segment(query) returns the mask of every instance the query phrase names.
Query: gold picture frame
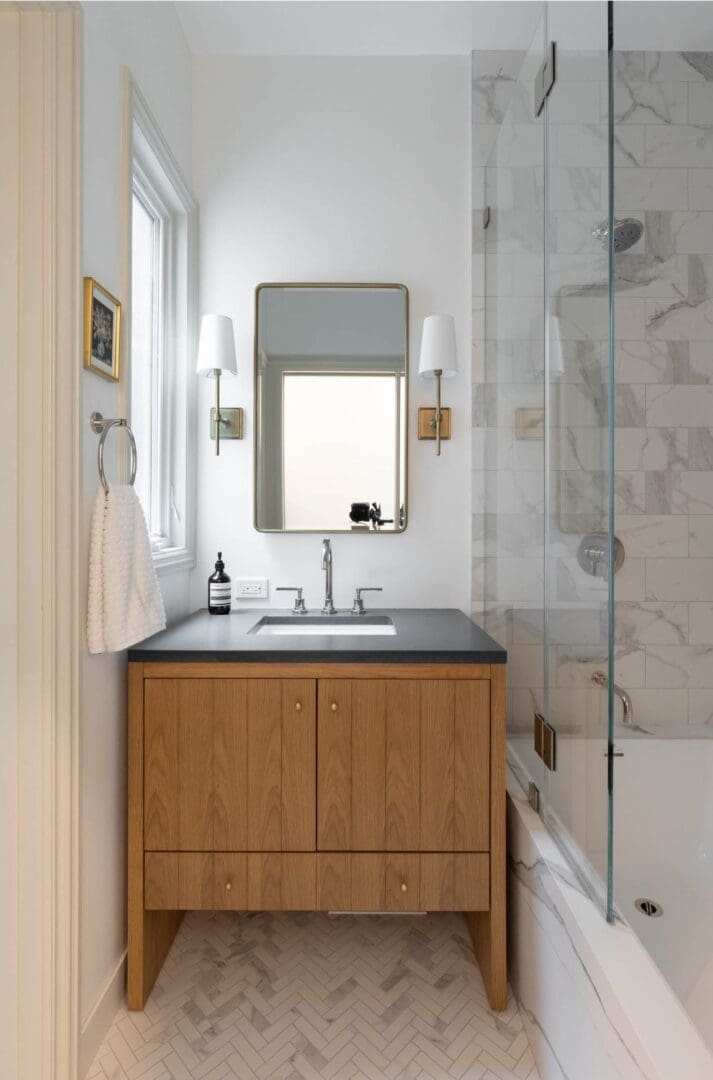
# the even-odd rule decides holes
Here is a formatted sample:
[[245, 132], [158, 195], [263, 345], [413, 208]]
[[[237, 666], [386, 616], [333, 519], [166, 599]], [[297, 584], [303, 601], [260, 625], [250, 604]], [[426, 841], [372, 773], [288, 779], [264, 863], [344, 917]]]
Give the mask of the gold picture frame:
[[112, 381], [119, 381], [120, 334], [121, 330], [121, 302], [93, 278], [84, 277], [84, 368]]

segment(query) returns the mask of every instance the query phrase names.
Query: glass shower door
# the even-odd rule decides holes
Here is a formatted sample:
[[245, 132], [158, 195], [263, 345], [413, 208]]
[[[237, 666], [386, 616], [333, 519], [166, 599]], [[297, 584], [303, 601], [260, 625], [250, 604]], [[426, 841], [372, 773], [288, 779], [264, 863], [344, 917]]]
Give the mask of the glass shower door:
[[545, 523], [544, 512], [545, 450], [543, 425], [545, 380], [543, 303], [544, 291], [544, 115], [533, 110], [533, 87], [546, 42], [544, 8], [526, 57], [515, 57], [517, 67], [503, 78], [503, 58], [496, 55], [490, 60], [492, 70], [478, 72], [474, 56], [474, 103], [476, 107], [479, 77], [483, 85], [483, 97], [493, 101], [492, 82], [501, 111], [499, 133], [485, 171], [485, 202], [491, 216], [485, 232], [485, 330], [483, 399], [481, 404], [484, 424], [484, 504], [485, 624], [488, 631], [508, 648], [508, 752], [510, 765], [527, 793], [530, 782], [542, 791], [544, 767], [533, 746], [533, 717], [545, 710], [544, 585]]
[[[543, 4], [531, 45], [513, 74], [484, 78], [484, 90], [501, 110], [496, 141], [485, 174], [485, 203], [491, 210], [485, 234], [485, 354], [483, 391], [485, 524], [485, 627], [508, 648], [508, 756], [524, 789], [536, 786], [540, 813], [605, 910], [609, 910], [610, 789], [609, 652], [611, 602], [608, 568], [613, 514], [610, 430], [609, 255], [606, 240], [610, 208], [609, 181], [608, 15], [607, 3]], [[555, 84], [541, 109], [537, 91], [552, 42], [556, 42]], [[551, 760], [536, 748], [535, 733], [544, 721], [555, 732], [556, 748]], [[474, 109], [478, 87], [474, 77]]]
[[557, 42], [557, 78], [545, 107], [545, 264], [546, 395], [545, 400], [545, 716], [557, 733], [556, 769], [545, 773], [545, 820], [604, 910], [608, 910], [610, 805], [609, 794], [609, 640], [610, 602], [609, 561], [612, 520], [611, 491], [609, 372], [609, 254], [606, 240], [609, 210], [608, 4], [548, 4], [548, 39]]

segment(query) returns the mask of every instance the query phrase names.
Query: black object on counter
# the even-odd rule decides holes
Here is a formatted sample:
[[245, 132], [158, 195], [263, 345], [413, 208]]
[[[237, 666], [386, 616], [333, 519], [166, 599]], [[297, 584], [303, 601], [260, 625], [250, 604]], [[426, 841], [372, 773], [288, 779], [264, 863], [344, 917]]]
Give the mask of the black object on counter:
[[218, 552], [218, 558], [215, 564], [215, 570], [208, 580], [208, 609], [211, 615], [226, 615], [231, 613], [231, 579], [225, 572], [225, 565], [222, 559], [222, 552]]

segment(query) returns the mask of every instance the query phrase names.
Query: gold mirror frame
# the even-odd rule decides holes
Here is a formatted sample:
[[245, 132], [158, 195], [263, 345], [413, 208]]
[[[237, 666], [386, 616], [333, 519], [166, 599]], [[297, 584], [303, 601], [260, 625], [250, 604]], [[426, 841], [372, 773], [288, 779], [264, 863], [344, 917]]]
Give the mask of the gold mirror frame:
[[[408, 288], [400, 283], [326, 282], [262, 282], [256, 286], [254, 310], [253, 393], [253, 523], [256, 532], [271, 534], [323, 534], [327, 532], [331, 535], [391, 536], [403, 534], [408, 524], [409, 480], [409, 442], [410, 340], [410, 305]], [[403, 439], [404, 449], [403, 524], [388, 531], [372, 530], [356, 532], [350, 529], [272, 529], [261, 526], [258, 521], [259, 402], [258, 365], [258, 311], [260, 290], [269, 289], [345, 289], [400, 290], [404, 296], [405, 310], [404, 348], [405, 366], [404, 406], [402, 420], [404, 427]]]

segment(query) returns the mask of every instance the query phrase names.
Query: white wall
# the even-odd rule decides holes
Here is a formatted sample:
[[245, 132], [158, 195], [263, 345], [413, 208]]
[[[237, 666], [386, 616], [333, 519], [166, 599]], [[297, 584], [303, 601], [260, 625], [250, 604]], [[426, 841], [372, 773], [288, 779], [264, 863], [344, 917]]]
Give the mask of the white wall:
[[[84, 165], [82, 274], [94, 277], [122, 300], [121, 287], [120, 161], [122, 125], [122, 67], [127, 65], [146, 98], [186, 178], [191, 176], [190, 63], [188, 50], [172, 4], [92, 2], [84, 5]], [[123, 992], [123, 960], [125, 947], [126, 717], [126, 654], [91, 656], [84, 652], [81, 667], [81, 840], [80, 1005], [83, 1030], [79, 1060], [86, 1066], [113, 1015], [118, 993]], [[127, 415], [126, 379], [116, 385], [84, 371], [82, 385], [82, 422], [95, 409], [110, 417]], [[98, 484], [96, 460], [97, 438], [85, 425], [82, 437], [83, 492], [81, 597], [84, 604], [90, 515]], [[167, 608], [174, 617], [187, 611], [187, 574], [175, 574], [161, 580]], [[110, 469], [115, 467], [114, 455], [109, 454]], [[124, 443], [119, 435], [115, 448]]]
[[[240, 377], [223, 382], [223, 403], [247, 407], [245, 441], [223, 444], [218, 460], [205, 433], [213, 385], [204, 379], [199, 407], [198, 560], [192, 587], [193, 607], [205, 607], [206, 580], [218, 549], [223, 551], [230, 576], [267, 576], [272, 584], [304, 584], [309, 608], [317, 607], [323, 595], [319, 535], [261, 535], [253, 529], [253, 313], [255, 285], [265, 281], [325, 281], [402, 282], [409, 288], [411, 304], [411, 387], [409, 465], [409, 526], [402, 536], [335, 536], [335, 604], [347, 606], [357, 585], [383, 585], [382, 606], [451, 606], [469, 610], [469, 383], [470, 355], [469, 63], [466, 57], [320, 57], [220, 58], [194, 58], [194, 182], [201, 209], [201, 311], [220, 311], [235, 318]], [[444, 384], [444, 404], [453, 405], [454, 436], [437, 459], [434, 443], [415, 440], [416, 406], [433, 404], [434, 388], [416, 377], [422, 317], [443, 310], [455, 315], [462, 374]]]

